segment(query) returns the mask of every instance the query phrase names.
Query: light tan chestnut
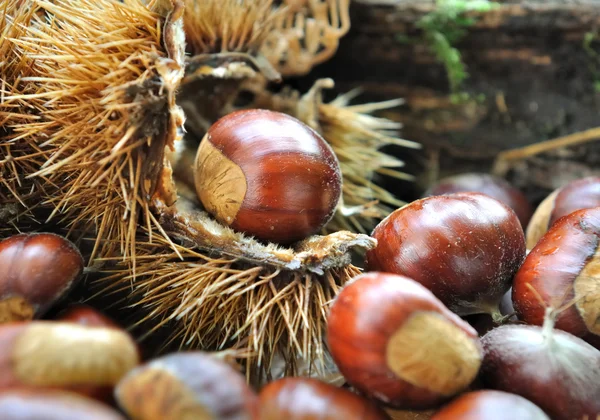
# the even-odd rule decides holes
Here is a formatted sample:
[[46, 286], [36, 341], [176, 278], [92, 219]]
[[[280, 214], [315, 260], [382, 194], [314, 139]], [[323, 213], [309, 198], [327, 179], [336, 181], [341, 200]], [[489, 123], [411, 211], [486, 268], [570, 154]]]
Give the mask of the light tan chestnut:
[[135, 342], [124, 332], [110, 328], [80, 326], [76, 324], [46, 321], [31, 321], [33, 322], [7, 324], [0, 327], [0, 391], [17, 387], [42, 387], [49, 388], [94, 385], [114, 385], [130, 370], [138, 364], [139, 358]]

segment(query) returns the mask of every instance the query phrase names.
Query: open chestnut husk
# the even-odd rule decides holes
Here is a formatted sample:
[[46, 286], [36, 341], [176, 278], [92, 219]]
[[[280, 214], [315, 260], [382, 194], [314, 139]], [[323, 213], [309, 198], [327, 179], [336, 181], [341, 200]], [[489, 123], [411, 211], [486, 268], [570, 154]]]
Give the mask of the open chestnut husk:
[[533, 212], [532, 207], [524, 193], [517, 189], [504, 179], [494, 175], [485, 173], [464, 173], [441, 179], [429, 188], [423, 195], [423, 197], [456, 193], [463, 192], [479, 192], [490, 196], [504, 203], [514, 210], [524, 228], [527, 226]]
[[312, 378], [288, 377], [271, 382], [264, 387], [259, 394], [260, 420], [306, 420], [318, 418], [325, 418], [329, 420], [344, 420], [348, 419], [365, 420], [382, 420], [389, 419], [386, 413], [372, 402], [346, 389], [337, 387]]
[[523, 397], [505, 392], [492, 390], [482, 390], [464, 394], [457, 398], [433, 415], [432, 420], [495, 420], [516, 419], [539, 420], [550, 420], [548, 416], [537, 406]]
[[480, 366], [482, 355], [476, 331], [471, 326], [449, 310], [424, 286], [404, 276], [378, 272], [371, 272], [359, 276], [343, 288], [332, 304], [328, 320], [327, 336], [332, 357], [348, 382], [360, 391], [393, 407], [411, 409], [424, 409], [433, 407], [467, 388], [475, 378]]
[[378, 242], [377, 248], [367, 252], [367, 266], [369, 271], [382, 271], [404, 275], [424, 285], [452, 311], [462, 316], [480, 313], [488, 313], [498, 320], [502, 317], [499, 310], [499, 303], [510, 287], [514, 275], [525, 257], [525, 243], [523, 230], [514, 211], [504, 204], [495, 199], [481, 193], [458, 193], [449, 195], [435, 196], [418, 200], [393, 212], [376, 227], [372, 235]]
[[554, 420], [567, 420], [588, 418], [593, 419], [600, 413], [600, 352], [584, 341], [568, 333], [558, 330], [553, 330], [553, 320], [547, 317], [544, 327], [525, 325], [511, 325], [501, 326], [487, 333], [481, 340], [485, 353], [484, 359], [481, 369], [481, 379], [486, 387], [516, 394], [521, 396], [536, 404]]
[[50, 233], [17, 234], [0, 242], [0, 323], [14, 321], [29, 320], [42, 315], [61, 297], [70, 289], [81, 276], [84, 266], [84, 261], [80, 252], [73, 243], [58, 235]]
[[531, 219], [526, 231], [526, 241], [528, 249], [532, 249], [553, 224], [560, 218], [578, 210], [600, 206], [600, 177], [587, 177], [573, 181], [551, 193], [537, 208]]
[[253, 420], [258, 418], [257, 397], [247, 384], [244, 377], [225, 361], [213, 354], [196, 351], [170, 354], [153, 360], [129, 372], [119, 383], [115, 389], [115, 396], [121, 408], [133, 419], [156, 420], [203, 419], [236, 420]]
[[559, 219], [541, 239], [528, 255], [514, 278], [512, 296], [513, 304], [519, 319], [529, 324], [542, 325], [544, 321], [545, 307], [557, 307], [573, 299], [575, 303], [557, 315], [556, 328], [564, 330], [589, 342], [596, 347], [600, 347], [600, 207], [577, 211]]

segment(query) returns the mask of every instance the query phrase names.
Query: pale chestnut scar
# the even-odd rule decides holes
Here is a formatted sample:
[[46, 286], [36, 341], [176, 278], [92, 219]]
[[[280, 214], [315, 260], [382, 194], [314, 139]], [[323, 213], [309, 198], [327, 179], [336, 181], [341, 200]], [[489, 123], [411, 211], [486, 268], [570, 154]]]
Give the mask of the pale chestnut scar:
[[386, 362], [391, 371], [401, 379], [417, 387], [446, 396], [454, 395], [464, 389], [473, 381], [479, 370], [482, 360], [482, 355], [477, 345], [477, 340], [471, 337], [455, 325], [447, 320], [440, 314], [433, 312], [418, 312], [413, 315], [393, 334], [388, 342], [386, 350]]
[[247, 183], [243, 171], [239, 166], [229, 159], [210, 142], [206, 135], [201, 143], [197, 153], [195, 165], [195, 182], [197, 194], [208, 212], [221, 222], [227, 225], [231, 225], [235, 219], [242, 205], [247, 189]]
[[134, 373], [124, 380], [117, 390], [118, 399], [128, 413], [136, 418], [154, 419], [213, 420], [216, 416], [208, 410], [195, 396], [192, 390], [186, 386], [174, 375], [168, 371], [151, 367]]
[[34, 310], [27, 300], [19, 296], [14, 296], [1, 300], [0, 301], [0, 323], [4, 323], [14, 321], [32, 320], [34, 315]]
[[18, 336], [12, 351], [12, 365], [14, 373], [23, 383], [38, 386], [62, 386], [75, 384], [98, 385], [114, 385], [130, 370], [138, 364], [139, 360], [136, 346], [124, 332], [107, 328], [89, 328], [74, 324], [59, 324], [55, 325], [39, 324], [29, 326]]
[[576, 306], [581, 316], [589, 331], [600, 336], [600, 247], [598, 247], [594, 255], [585, 266], [574, 281], [574, 292], [577, 299]]

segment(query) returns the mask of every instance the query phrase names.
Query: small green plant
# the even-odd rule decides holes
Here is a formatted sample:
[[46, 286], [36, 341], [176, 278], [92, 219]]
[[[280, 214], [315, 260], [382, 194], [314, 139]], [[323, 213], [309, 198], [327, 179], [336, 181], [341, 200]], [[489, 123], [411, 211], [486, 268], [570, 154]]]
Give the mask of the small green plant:
[[584, 49], [587, 53], [590, 59], [589, 67], [593, 77], [594, 77], [594, 88], [595, 92], [600, 93], [600, 51], [599, 53], [597, 47], [599, 40], [599, 36], [598, 32], [587, 32], [584, 37], [583, 45]]
[[485, 0], [436, 0], [436, 9], [424, 16], [418, 21], [417, 25], [423, 32], [424, 39], [431, 48], [437, 59], [444, 65], [452, 94], [451, 98], [455, 101], [462, 101], [469, 97], [464, 92], [460, 92], [463, 83], [469, 76], [460, 52], [454, 45], [466, 35], [466, 29], [475, 23], [475, 18], [466, 15], [470, 12], [486, 12], [493, 9], [498, 4]]

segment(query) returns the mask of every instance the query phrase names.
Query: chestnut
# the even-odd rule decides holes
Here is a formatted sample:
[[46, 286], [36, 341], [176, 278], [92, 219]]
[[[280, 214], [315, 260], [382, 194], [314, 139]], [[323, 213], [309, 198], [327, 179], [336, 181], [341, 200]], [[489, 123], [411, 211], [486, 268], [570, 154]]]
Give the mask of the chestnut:
[[49, 388], [93, 385], [100, 386], [114, 385], [131, 369], [137, 365], [139, 360], [136, 345], [129, 335], [113, 328], [87, 327], [69, 323], [49, 321], [31, 321], [1, 325], [0, 327], [0, 391], [17, 387], [32, 387]]
[[[109, 318], [94, 308], [90, 306], [82, 304], [74, 304], [69, 306], [58, 315], [56, 320], [63, 322], [69, 322], [88, 327], [102, 327], [122, 330], [122, 328]], [[97, 400], [103, 402], [111, 404], [114, 402], [112, 397], [113, 391], [113, 386], [96, 386], [90, 385], [86, 386], [78, 385], [70, 387], [60, 387], [62, 388]], [[141, 351], [137, 345], [139, 358], [141, 359]]]
[[56, 301], [71, 288], [83, 272], [84, 260], [78, 249], [68, 240], [60, 236], [49, 233], [37, 233], [35, 234], [21, 234], [10, 237], [0, 242], [0, 323], [13, 321], [30, 320], [44, 314], [51, 306]]
[[431, 408], [467, 388], [476, 377], [483, 356], [476, 331], [467, 323], [449, 310], [424, 286], [406, 277], [387, 273], [372, 272], [360, 275], [342, 289], [330, 308], [327, 333], [330, 352], [340, 371], [350, 384], [368, 396], [376, 398], [393, 407], [405, 409], [422, 409]]
[[547, 415], [556, 420], [595, 419], [600, 412], [600, 352], [584, 341], [566, 332], [552, 329], [552, 322], [549, 316], [543, 327], [524, 325], [511, 325], [501, 326], [488, 332], [481, 340], [485, 353], [484, 359], [481, 369], [481, 379], [486, 387], [516, 394], [521, 396], [539, 406]]
[[447, 177], [440, 180], [429, 188], [423, 195], [425, 197], [463, 192], [479, 192], [490, 196], [505, 204], [514, 210], [518, 217], [523, 228], [527, 226], [533, 212], [532, 207], [527, 198], [521, 191], [513, 186], [503, 178], [493, 175], [485, 173], [465, 173]]
[[562, 187], [557, 189], [544, 200], [537, 208], [526, 230], [526, 241], [528, 250], [533, 248], [539, 240], [557, 220], [577, 210], [596, 207], [600, 206], [600, 177], [588, 177], [573, 181]]
[[334, 386], [315, 379], [299, 377], [289, 377], [274, 381], [266, 385], [259, 394], [260, 420], [306, 420], [318, 418], [324, 418], [330, 420], [345, 420], [349, 419], [364, 420], [380, 420], [389, 419], [386, 413], [372, 402], [361, 397], [345, 389]]
[[582, 338], [596, 346], [600, 346], [600, 207], [595, 207], [574, 212], [558, 220], [531, 251], [514, 278], [512, 298], [514, 307], [519, 319], [529, 324], [542, 325], [546, 307], [557, 307], [575, 298], [575, 303], [560, 313], [556, 321], [556, 327]]
[[121, 414], [109, 407], [89, 399], [68, 392], [46, 390], [42, 391], [21, 389], [19, 390], [11, 390], [0, 393], [0, 411], [2, 420], [34, 420], [38, 419], [51, 420], [126, 420]]
[[539, 420], [550, 420], [548, 416], [537, 406], [523, 397], [505, 392], [492, 390], [483, 390], [464, 394], [456, 399], [436, 413], [430, 420], [495, 420], [516, 419]]
[[523, 230], [514, 211], [500, 201], [480, 193], [458, 193], [449, 195], [433, 196], [415, 201], [393, 212], [376, 227], [372, 235], [378, 242], [377, 247], [367, 252], [367, 268], [371, 271], [381, 271], [404, 275], [424, 285], [451, 310], [462, 316], [481, 313], [490, 313], [496, 321], [502, 318], [499, 309], [499, 303], [511, 284], [514, 275], [524, 259], [526, 250]]
[[121, 327], [113, 320], [109, 318], [94, 308], [90, 306], [82, 304], [74, 304], [69, 306], [57, 315], [57, 320], [65, 322], [70, 322], [85, 326], [94, 327], [103, 327], [120, 329]]
[[342, 176], [338, 160], [332, 149], [318, 133], [300, 121], [286, 114], [262, 109], [254, 109], [233, 112], [220, 119], [211, 126], [203, 139], [197, 152], [194, 171], [196, 191], [204, 208], [219, 221], [235, 230], [252, 235], [261, 240], [287, 244], [303, 239], [317, 232], [332, 218], [341, 195]]
[[419, 411], [407, 410], [399, 410], [391, 409], [387, 408], [386, 411], [389, 416], [391, 420], [430, 420], [436, 410], [424, 410]]
[[226, 362], [208, 353], [195, 351], [175, 353], [158, 358], [132, 370], [120, 381], [115, 390], [115, 397], [120, 406], [131, 418], [149, 420], [210, 419], [229, 420], [258, 419], [257, 397], [247, 384], [244, 377]]

